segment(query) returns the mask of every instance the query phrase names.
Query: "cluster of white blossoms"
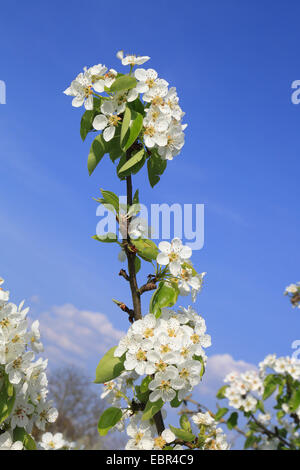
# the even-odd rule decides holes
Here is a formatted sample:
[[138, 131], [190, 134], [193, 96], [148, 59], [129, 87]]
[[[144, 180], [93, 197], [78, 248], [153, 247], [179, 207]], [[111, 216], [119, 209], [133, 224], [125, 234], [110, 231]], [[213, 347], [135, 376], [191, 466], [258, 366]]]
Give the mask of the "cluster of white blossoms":
[[[9, 292], [0, 289], [0, 390], [4, 398], [5, 390], [10, 389], [7, 397], [14, 401], [11, 411], [7, 417], [0, 426], [0, 449], [20, 447], [20, 443], [13, 443], [13, 432], [15, 428], [22, 428], [30, 434], [34, 425], [43, 432], [47, 423], [53, 423], [57, 418], [59, 412], [52, 406], [52, 402], [47, 400], [48, 384], [46, 373], [47, 361], [42, 359], [35, 360], [35, 353], [40, 353], [43, 349], [40, 337], [38, 321], [34, 321], [29, 329], [26, 317], [29, 309], [23, 309], [23, 301], [19, 307], [9, 301]], [[0, 278], [0, 286], [4, 281]]]
[[[197, 427], [202, 430], [202, 435], [205, 439], [204, 448], [206, 450], [229, 450], [229, 445], [225, 434], [222, 429], [223, 428], [218, 427], [218, 422], [213, 418], [209, 412], [203, 413], [200, 412], [192, 416], [192, 420]], [[203, 431], [205, 432], [203, 436]]]
[[[265, 388], [265, 380], [269, 373], [285, 378], [289, 377], [296, 381], [300, 381], [300, 360], [288, 356], [279, 358], [274, 354], [266, 357], [263, 361], [259, 363], [259, 371], [253, 370], [242, 373], [232, 372], [225, 377], [224, 381], [229, 384], [225, 390], [224, 395], [229, 401], [230, 406], [246, 413], [250, 412], [254, 415], [258, 409], [262, 409], [258, 405], [264, 394]], [[281, 417], [276, 416], [282, 426], [287, 431], [287, 441], [299, 437], [298, 426], [293, 420], [287, 419], [292, 412], [300, 421], [300, 406], [295, 410], [291, 411], [286, 403], [283, 403], [279, 409], [281, 413]], [[267, 410], [258, 414], [257, 421], [276, 434], [276, 422], [272, 424], [272, 416]], [[262, 440], [256, 447], [266, 450], [276, 449], [280, 441], [275, 437], [262, 436]]]
[[236, 373], [238, 372], [233, 372], [226, 376], [224, 380], [225, 382], [229, 382], [230, 384], [226, 389], [224, 393], [225, 397], [229, 400], [229, 405], [236, 409], [242, 409], [246, 412], [255, 412], [258, 401], [263, 393], [263, 380], [257, 371], [252, 370], [241, 374]]
[[177, 312], [170, 309], [164, 308], [160, 317], [156, 318], [153, 314], [146, 315], [143, 319], [135, 321], [129, 329], [126, 336], [120, 340], [119, 344], [114, 353], [115, 357], [126, 355], [124, 366], [127, 371], [133, 371], [140, 376], [147, 375], [153, 375], [153, 380], [149, 383], [150, 401], [155, 402], [161, 398], [165, 402], [170, 402], [177, 396], [180, 401], [200, 382], [202, 363], [194, 357], [201, 358], [204, 364], [206, 360], [206, 355], [203, 348], [211, 346], [211, 338], [206, 333], [206, 327], [204, 319], [191, 308], [182, 308]]
[[[154, 424], [149, 421], [141, 421], [142, 417], [142, 413], [138, 412], [131, 417], [128, 425], [126, 429], [127, 434], [130, 438], [125, 446], [125, 450], [160, 450], [167, 445], [175, 441], [176, 437], [170, 429], [166, 429], [158, 436]], [[173, 448], [176, 450], [182, 449], [182, 446], [177, 445]]]
[[[115, 407], [119, 407], [122, 411], [123, 415], [121, 420], [112, 428], [112, 431], [124, 432], [126, 427], [127, 434], [130, 438], [125, 446], [125, 450], [154, 450], [161, 449], [166, 445], [174, 441], [176, 437], [169, 429], [164, 430], [160, 436], [157, 436], [157, 431], [153, 421], [142, 421], [142, 412], [140, 411], [134, 413], [131, 408], [121, 407], [122, 399], [131, 404], [129, 396], [133, 389], [133, 384], [141, 377], [135, 371], [131, 372], [125, 371], [116, 379], [104, 384], [103, 392], [100, 397]], [[165, 410], [161, 410], [163, 418], [166, 419], [167, 414]], [[173, 448], [176, 450], [183, 448], [177, 445]]]
[[136, 88], [137, 92], [142, 94], [142, 100], [150, 106], [145, 108], [146, 114], [143, 122], [144, 128], [144, 142], [147, 148], [157, 148], [159, 154], [163, 159], [172, 160], [181, 150], [184, 144], [184, 130], [187, 126], [182, 124], [182, 120], [184, 113], [179, 105], [179, 99], [175, 87], [168, 88], [169, 84], [166, 80], [159, 78], [157, 72], [153, 69], [147, 69], [142, 68], [135, 70], [134, 75], [138, 82]]
[[181, 240], [178, 238], [174, 238], [171, 243], [164, 241], [159, 243], [160, 252], [157, 257], [157, 263], [163, 266], [167, 266], [173, 279], [177, 282], [179, 290], [181, 295], [185, 296], [191, 293], [193, 302], [195, 301], [197, 295], [201, 289], [205, 272], [198, 274], [193, 267], [190, 258], [192, 254], [192, 249], [188, 246], [183, 245]]
[[[133, 102], [140, 96], [144, 102], [145, 114], [143, 122], [142, 141], [148, 149], [156, 149], [161, 158], [171, 160], [180, 152], [184, 144], [184, 130], [187, 126], [182, 124], [184, 113], [179, 105], [179, 100], [175, 87], [170, 88], [167, 81], [158, 77], [157, 72], [153, 69], [139, 68], [132, 72], [133, 67], [144, 64], [151, 57], [130, 55], [124, 56], [124, 52], [120, 51], [116, 54], [124, 66], [130, 66], [130, 75], [136, 79], [136, 86], [130, 89], [113, 92], [109, 89], [120, 75], [113, 69], [108, 70], [106, 66], [102, 64], [95, 65], [89, 68], [85, 67], [84, 69], [64, 92], [67, 95], [73, 96], [72, 105], [78, 107], [84, 105], [87, 110], [92, 110], [94, 106], [94, 97], [101, 97], [100, 113], [93, 119], [93, 126], [95, 130], [103, 131], [103, 137], [106, 142], [111, 141], [115, 135], [116, 129], [122, 122], [123, 114], [127, 104]], [[106, 92], [106, 95], [98, 95]]]
[[289, 296], [290, 299], [293, 307], [297, 307], [300, 308], [300, 282], [297, 283], [293, 284], [291, 284], [286, 287], [285, 292], [284, 294]]

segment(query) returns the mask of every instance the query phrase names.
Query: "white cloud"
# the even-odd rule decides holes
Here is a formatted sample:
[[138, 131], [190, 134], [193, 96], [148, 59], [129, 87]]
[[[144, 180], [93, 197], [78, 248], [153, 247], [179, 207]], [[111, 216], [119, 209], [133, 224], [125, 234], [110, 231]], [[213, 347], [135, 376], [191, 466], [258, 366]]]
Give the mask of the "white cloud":
[[79, 366], [87, 368], [91, 365], [95, 365], [107, 350], [118, 343], [120, 338], [126, 333], [115, 328], [105, 314], [84, 310], [80, 310], [70, 303], [65, 305], [52, 307], [50, 311], [42, 313], [39, 317], [41, 333], [45, 348], [45, 354], [49, 359], [49, 366], [55, 367], [67, 364], [75, 364]]
[[215, 397], [218, 390], [222, 385], [224, 385], [223, 381], [226, 375], [231, 372], [234, 371], [241, 373], [247, 370], [251, 370], [256, 369], [255, 365], [246, 362], [242, 360], [236, 360], [229, 354], [218, 354], [212, 356], [208, 358], [206, 370], [203, 380], [196, 391], [202, 395], [209, 395]]

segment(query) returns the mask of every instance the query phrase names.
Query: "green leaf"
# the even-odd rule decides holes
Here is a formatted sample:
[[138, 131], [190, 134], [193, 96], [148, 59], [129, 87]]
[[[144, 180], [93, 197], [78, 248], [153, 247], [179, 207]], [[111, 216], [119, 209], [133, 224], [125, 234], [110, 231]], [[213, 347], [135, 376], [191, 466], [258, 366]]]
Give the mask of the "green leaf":
[[292, 396], [289, 402], [289, 407], [291, 412], [295, 412], [300, 406], [300, 389], [298, 388], [293, 390]]
[[219, 399], [224, 399], [225, 397], [224, 393], [228, 387], [228, 385], [225, 385], [221, 387], [218, 392], [216, 396]]
[[91, 237], [98, 241], [106, 243], [113, 243], [117, 241], [117, 235], [111, 232], [110, 232], [102, 236], [95, 235]]
[[93, 105], [94, 109], [85, 111], [81, 119], [80, 130], [80, 134], [83, 141], [85, 140], [88, 133], [94, 130], [93, 125], [93, 121], [96, 115], [99, 114], [101, 103], [101, 99], [97, 98], [94, 97], [94, 101]]
[[138, 188], [135, 192], [134, 196], [133, 197], [133, 204], [139, 204], [139, 191]]
[[5, 380], [0, 392], [0, 424], [7, 419], [10, 415], [14, 405], [16, 396], [14, 386], [9, 382], [7, 374], [6, 376], [5, 374]]
[[95, 115], [95, 114], [94, 110], [86, 110], [81, 119], [80, 130], [80, 134], [83, 141], [85, 140], [88, 133], [93, 130], [93, 125], [92, 125]]
[[228, 420], [227, 421], [227, 426], [229, 430], [231, 430], [237, 425], [238, 421], [238, 414], [237, 412], [233, 412], [230, 416]]
[[128, 90], [133, 88], [136, 86], [137, 82], [135, 78], [131, 76], [128, 75], [124, 75], [117, 78], [116, 79], [110, 88], [110, 92], [115, 92], [124, 90]]
[[136, 173], [143, 165], [145, 162], [145, 151], [146, 150], [142, 149], [141, 150], [137, 152], [128, 160], [122, 165], [118, 171], [118, 175], [121, 177], [128, 176], [132, 173]]
[[247, 448], [253, 447], [254, 444], [257, 443], [258, 439], [254, 434], [250, 434], [247, 438], [244, 444], [244, 449], [249, 449]]
[[128, 103], [127, 104], [128, 107], [133, 110], [143, 115], [144, 117], [145, 113], [144, 106], [138, 97], [137, 99], [132, 102]]
[[182, 403], [182, 399], [180, 402], [178, 399], [178, 392], [176, 392], [176, 396], [175, 397], [170, 403], [171, 407], [174, 408], [178, 408]]
[[148, 176], [151, 187], [153, 187], [160, 181], [160, 177], [164, 172], [166, 168], [167, 164], [167, 160], [163, 160], [159, 155], [156, 150], [155, 150], [151, 152], [151, 155], [147, 162], [148, 174]]
[[257, 407], [255, 407], [263, 413], [265, 413], [264, 404], [262, 400], [259, 400], [257, 404]]
[[114, 137], [107, 143], [106, 144], [109, 154], [110, 158], [113, 162], [121, 156], [122, 156], [123, 152], [120, 146], [120, 138], [121, 126], [117, 126]]
[[177, 301], [179, 293], [178, 286], [174, 283], [167, 281], [161, 281], [157, 290], [153, 294], [151, 299], [149, 308], [149, 312], [154, 314], [158, 318], [161, 313], [161, 309], [165, 307], [172, 307]]
[[278, 383], [278, 379], [275, 375], [271, 374], [267, 376], [264, 381], [264, 387], [263, 400], [265, 400], [271, 396], [275, 391], [277, 387]]
[[88, 167], [89, 175], [91, 175], [103, 157], [106, 152], [108, 151], [107, 144], [104, 140], [102, 134], [99, 134], [94, 140], [91, 146], [90, 151], [88, 157]]
[[180, 425], [182, 429], [191, 433], [192, 431], [191, 425], [189, 420], [186, 414], [182, 414], [180, 418]]
[[146, 239], [134, 239], [136, 240], [132, 240], [132, 243], [135, 247], [140, 257], [146, 261], [151, 261], [156, 259], [159, 251], [156, 245], [152, 240]]
[[140, 389], [141, 391], [141, 393], [146, 393], [148, 390], [149, 383], [152, 381], [152, 377], [150, 376], [146, 376], [141, 383]]
[[141, 261], [139, 257], [137, 256], [136, 255], [134, 262], [135, 266], [135, 270], [137, 274], [140, 271], [141, 267]]
[[136, 385], [135, 388], [136, 393], [138, 400], [142, 403], [147, 403], [149, 398], [149, 393], [151, 393], [147, 390], [143, 392], [141, 390], [141, 386]]
[[16, 427], [13, 432], [13, 440], [16, 441], [21, 441], [26, 450], [36, 450], [36, 445], [35, 441], [32, 437], [32, 436], [27, 433], [24, 428]]
[[142, 129], [143, 125], [143, 115], [132, 110], [128, 107], [126, 107], [122, 123], [121, 134], [121, 148], [125, 151], [129, 149], [138, 137]]
[[219, 408], [215, 416], [215, 419], [218, 421], [219, 420], [229, 411], [228, 408]]
[[99, 420], [98, 425], [98, 431], [100, 435], [101, 436], [105, 436], [111, 428], [117, 424], [121, 419], [123, 415], [121, 409], [113, 407], [110, 407], [103, 412]]
[[113, 192], [101, 189], [101, 194], [102, 192], [104, 202], [109, 205], [113, 206], [117, 213], [119, 213], [119, 200], [118, 196], [114, 193]]
[[173, 427], [171, 424], [170, 427], [171, 431], [175, 434], [176, 437], [185, 441], [190, 442], [195, 440], [196, 436], [192, 433], [183, 429]]
[[152, 403], [149, 399], [148, 401], [145, 408], [142, 418], [142, 421], [146, 421], [151, 419], [162, 407], [164, 404], [163, 400], [161, 399], [157, 400], [159, 401], [153, 402]]
[[94, 383], [105, 383], [111, 381], [117, 377], [123, 372], [124, 368], [125, 354], [120, 358], [118, 357], [114, 357], [114, 352], [117, 347], [113, 347], [106, 353], [100, 361], [97, 367], [96, 372], [96, 377]]

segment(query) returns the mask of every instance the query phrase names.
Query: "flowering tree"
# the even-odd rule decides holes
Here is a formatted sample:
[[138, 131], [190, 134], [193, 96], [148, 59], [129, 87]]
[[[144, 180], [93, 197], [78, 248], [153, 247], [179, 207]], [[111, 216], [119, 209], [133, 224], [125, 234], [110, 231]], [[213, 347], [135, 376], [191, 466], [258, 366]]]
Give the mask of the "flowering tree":
[[[64, 440], [62, 434], [58, 433], [54, 436], [50, 433], [44, 433], [41, 437], [41, 442], [36, 443], [31, 433], [35, 428], [41, 431], [45, 431], [46, 425], [55, 421], [58, 414], [56, 409], [52, 406], [52, 402], [47, 399], [48, 385], [46, 370], [48, 361], [41, 358], [35, 361], [35, 354], [43, 351], [43, 346], [40, 340], [39, 325], [38, 321], [33, 322], [30, 328], [28, 327], [27, 316], [29, 309], [24, 307], [24, 302], [17, 306], [9, 301], [9, 291], [5, 291], [0, 287], [0, 450], [15, 450], [54, 449], [69, 448], [71, 444]], [[5, 282], [0, 278], [0, 286]]]
[[[150, 185], [155, 186], [166, 169], [168, 160], [172, 160], [181, 150], [184, 144], [184, 130], [186, 126], [182, 122], [184, 114], [180, 106], [175, 87], [169, 87], [167, 80], [158, 77], [156, 70], [139, 67], [151, 58], [144, 56], [124, 55], [121, 50], [117, 55], [123, 66], [129, 67], [127, 73], [120, 73], [101, 64], [85, 69], [75, 79], [64, 93], [73, 97], [72, 105], [76, 107], [84, 106], [86, 110], [82, 116], [80, 132], [84, 141], [89, 132], [98, 132], [92, 144], [88, 158], [88, 171], [92, 174], [104, 155], [108, 154], [111, 160], [116, 166], [117, 177], [126, 184], [127, 204], [121, 204], [117, 195], [108, 190], [101, 190], [102, 196], [98, 201], [114, 213], [119, 229], [118, 233], [98, 234], [93, 238], [101, 242], [118, 244], [121, 249], [121, 259], [127, 259], [128, 270], [122, 269], [119, 273], [129, 285], [132, 299], [132, 308], [117, 300], [113, 301], [127, 314], [131, 325], [125, 337], [101, 359], [97, 368], [95, 382], [104, 384], [103, 396], [112, 406], [101, 415], [98, 425], [99, 434], [106, 435], [109, 430], [126, 428], [129, 439], [125, 449], [177, 449], [183, 446], [190, 448], [227, 448], [222, 431], [210, 422], [209, 433], [203, 426], [193, 429], [187, 417], [181, 418], [179, 428], [165, 425], [166, 413], [163, 405], [168, 404], [176, 408], [181, 404], [183, 399], [200, 381], [205, 369], [206, 359], [205, 348], [211, 345], [210, 336], [206, 334], [205, 321], [191, 307], [172, 310], [179, 296], [191, 294], [193, 301], [201, 289], [204, 273], [197, 273], [191, 261], [192, 250], [176, 238], [171, 243], [164, 241], [157, 246], [148, 236], [148, 229], [138, 215], [140, 210], [139, 190], [133, 191], [133, 176], [140, 171], [146, 163]], [[143, 286], [138, 286], [137, 277], [143, 261], [152, 270]], [[142, 314], [141, 295], [154, 290], [146, 316]]]
[[[202, 413], [207, 408], [187, 395], [184, 400], [184, 408], [181, 413], [194, 415], [193, 419], [207, 423], [212, 417], [221, 423], [226, 424], [229, 430], [237, 432], [242, 438], [245, 449], [266, 450], [300, 450], [300, 361], [295, 357], [281, 357], [277, 358], [275, 354], [270, 354], [261, 362], [256, 370], [250, 370], [243, 373], [233, 371], [224, 378], [225, 385], [217, 392], [217, 399], [228, 399], [228, 407], [223, 407], [219, 405], [216, 414], [210, 412]], [[293, 284], [288, 286], [285, 292], [294, 296], [298, 293], [298, 285]], [[195, 410], [187, 408], [188, 403], [195, 405], [198, 412], [195, 416]], [[292, 305], [295, 306], [295, 302], [292, 296]], [[243, 430], [239, 426], [242, 421]], [[235, 410], [230, 413], [230, 408]]]

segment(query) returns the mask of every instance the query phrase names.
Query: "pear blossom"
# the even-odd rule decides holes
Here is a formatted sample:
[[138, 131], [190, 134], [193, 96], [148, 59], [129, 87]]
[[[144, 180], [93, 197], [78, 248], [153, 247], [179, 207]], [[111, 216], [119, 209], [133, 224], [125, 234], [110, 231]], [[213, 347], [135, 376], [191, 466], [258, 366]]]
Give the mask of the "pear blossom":
[[155, 438], [154, 439], [154, 447], [153, 445], [154, 450], [159, 450], [163, 449], [166, 445], [172, 443], [176, 438], [175, 434], [169, 429], [165, 429], [161, 434], [161, 435]]
[[80, 107], [84, 105], [86, 110], [93, 110], [93, 98], [92, 83], [90, 75], [85, 70], [84, 73], [80, 73], [67, 89], [64, 92], [66, 95], [74, 97], [72, 101], [72, 106], [76, 107]]
[[107, 101], [102, 104], [101, 109], [102, 114], [98, 114], [93, 121], [93, 127], [97, 130], [104, 130], [103, 135], [104, 140], [107, 142], [111, 140], [114, 137], [116, 128], [121, 120], [121, 119], [116, 112], [116, 109], [112, 102]]
[[165, 145], [158, 145], [158, 151], [159, 155], [164, 159], [168, 160], [172, 160], [181, 150], [184, 145], [184, 134], [181, 125], [175, 124], [176, 125], [171, 125], [167, 132], [167, 141]]
[[157, 262], [162, 265], [168, 265], [169, 268], [172, 275], [176, 276], [180, 275], [181, 265], [192, 256], [192, 251], [190, 247], [184, 246], [179, 238], [174, 238], [171, 243], [164, 241], [159, 243], [159, 248], [161, 252], [157, 257]]
[[131, 221], [128, 228], [128, 233], [130, 237], [130, 238], [134, 239], [141, 238], [146, 238], [151, 237], [151, 228], [149, 228], [146, 220], [140, 217], [136, 217], [131, 220]]
[[135, 414], [132, 418], [126, 429], [128, 435], [131, 439], [127, 443], [125, 449], [128, 450], [151, 450], [153, 447], [153, 438], [152, 440], [153, 432], [152, 428], [149, 422], [140, 422], [140, 416]]
[[40, 443], [40, 447], [45, 450], [59, 450], [66, 446], [67, 444], [64, 438], [62, 433], [58, 433], [54, 434], [47, 432], [42, 435], [42, 439]]
[[133, 66], [136, 65], [141, 65], [149, 60], [151, 58], [148, 56], [139, 56], [131, 54], [125, 55], [123, 50], [121, 50], [117, 52], [117, 58], [119, 58], [124, 66], [129, 65]]

